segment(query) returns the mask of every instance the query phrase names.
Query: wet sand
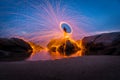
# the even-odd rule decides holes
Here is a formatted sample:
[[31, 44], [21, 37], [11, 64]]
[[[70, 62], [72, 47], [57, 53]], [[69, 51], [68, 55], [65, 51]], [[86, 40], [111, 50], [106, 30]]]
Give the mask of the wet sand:
[[120, 80], [120, 56], [83, 56], [85, 57], [80, 57], [64, 59], [56, 60], [37, 61], [29, 61], [11, 62], [0, 62], [0, 80]]

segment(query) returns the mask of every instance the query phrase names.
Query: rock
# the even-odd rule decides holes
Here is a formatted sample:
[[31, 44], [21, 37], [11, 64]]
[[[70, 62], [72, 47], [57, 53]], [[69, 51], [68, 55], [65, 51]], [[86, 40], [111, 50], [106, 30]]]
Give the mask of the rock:
[[9, 38], [11, 39], [4, 38], [0, 38], [0, 61], [14, 61], [27, 59], [31, 54], [32, 53], [32, 49], [30, 45], [28, 43], [21, 39], [15, 38]]
[[54, 52], [58, 52], [62, 55], [67, 55], [68, 56], [73, 54], [80, 50], [80, 49], [75, 42], [72, 41], [68, 39], [69, 40], [66, 40], [62, 39], [64, 40], [58, 39], [53, 39], [55, 40], [51, 40], [48, 44], [47, 46], [48, 48], [50, 53]]
[[120, 55], [120, 48], [119, 50], [120, 46], [120, 32], [114, 32], [110, 33], [105, 33], [97, 35], [85, 37], [82, 39], [83, 48], [84, 46], [85, 50], [83, 53], [85, 55]]
[[66, 43], [62, 43], [58, 48], [58, 52], [62, 54], [66, 53], [64, 54], [68, 56], [75, 53], [79, 50], [81, 49], [77, 46], [77, 44], [73, 42], [72, 42], [69, 40], [67, 40]]

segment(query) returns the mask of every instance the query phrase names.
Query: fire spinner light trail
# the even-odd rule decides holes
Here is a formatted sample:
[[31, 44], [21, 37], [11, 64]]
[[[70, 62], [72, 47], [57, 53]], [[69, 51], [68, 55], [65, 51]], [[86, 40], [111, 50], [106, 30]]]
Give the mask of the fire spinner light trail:
[[[53, 39], [67, 38], [69, 37], [76, 40], [77, 39], [79, 39], [86, 35], [86, 34], [82, 28], [83, 27], [86, 25], [85, 20], [87, 23], [87, 18], [85, 16], [78, 14], [77, 13], [77, 12], [65, 7], [68, 4], [62, 4], [61, 6], [61, 2], [58, 0], [41, 0], [37, 2], [36, 0], [36, 2], [33, 0], [26, 0], [24, 4], [25, 4], [25, 8], [24, 6], [23, 10], [26, 12], [25, 13], [21, 12], [20, 13], [16, 12], [11, 12], [10, 14], [14, 15], [18, 18], [14, 18], [13, 21], [9, 22], [6, 26], [12, 26], [14, 27], [6, 28], [6, 32], [8, 32], [7, 36], [14, 37], [16, 37], [24, 39], [24, 40], [29, 42], [33, 48], [34, 49], [34, 53], [38, 53], [44, 46], [45, 48], [49, 42]], [[28, 10], [28, 11], [26, 11], [24, 9]], [[30, 9], [32, 11], [29, 11]], [[61, 28], [62, 30], [59, 29]], [[41, 47], [42, 45], [43, 47]]]

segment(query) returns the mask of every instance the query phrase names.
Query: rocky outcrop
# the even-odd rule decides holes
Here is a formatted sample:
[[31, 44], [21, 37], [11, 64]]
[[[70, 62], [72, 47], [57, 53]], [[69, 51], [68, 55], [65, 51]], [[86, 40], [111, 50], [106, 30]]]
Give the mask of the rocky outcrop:
[[114, 32], [110, 33], [105, 33], [97, 35], [85, 37], [82, 39], [82, 42], [83, 46], [85, 49], [83, 53], [85, 55], [120, 55], [120, 32]]
[[65, 41], [67, 42], [61, 44], [58, 48], [58, 52], [62, 54], [64, 54], [68, 56], [75, 53], [79, 50], [81, 49], [77, 46], [77, 44], [73, 42], [72, 42], [69, 40]]
[[58, 52], [62, 55], [70, 56], [71, 55], [75, 53], [80, 50], [80, 49], [76, 43], [77, 42], [72, 41], [68, 39], [54, 39], [50, 41], [47, 46], [48, 48], [50, 53], [54, 52]]
[[23, 60], [27, 58], [31, 55], [32, 51], [32, 49], [30, 45], [28, 43], [21, 39], [15, 38], [9, 38], [11, 39], [4, 38], [0, 38], [0, 61], [12, 61]]

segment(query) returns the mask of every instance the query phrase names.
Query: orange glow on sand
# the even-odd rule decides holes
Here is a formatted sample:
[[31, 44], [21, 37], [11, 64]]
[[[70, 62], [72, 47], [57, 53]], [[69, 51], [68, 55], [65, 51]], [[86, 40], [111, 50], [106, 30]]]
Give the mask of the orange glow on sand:
[[32, 42], [28, 42], [31, 46], [33, 50], [33, 52], [31, 56], [32, 56], [44, 49], [43, 47], [39, 45]]

